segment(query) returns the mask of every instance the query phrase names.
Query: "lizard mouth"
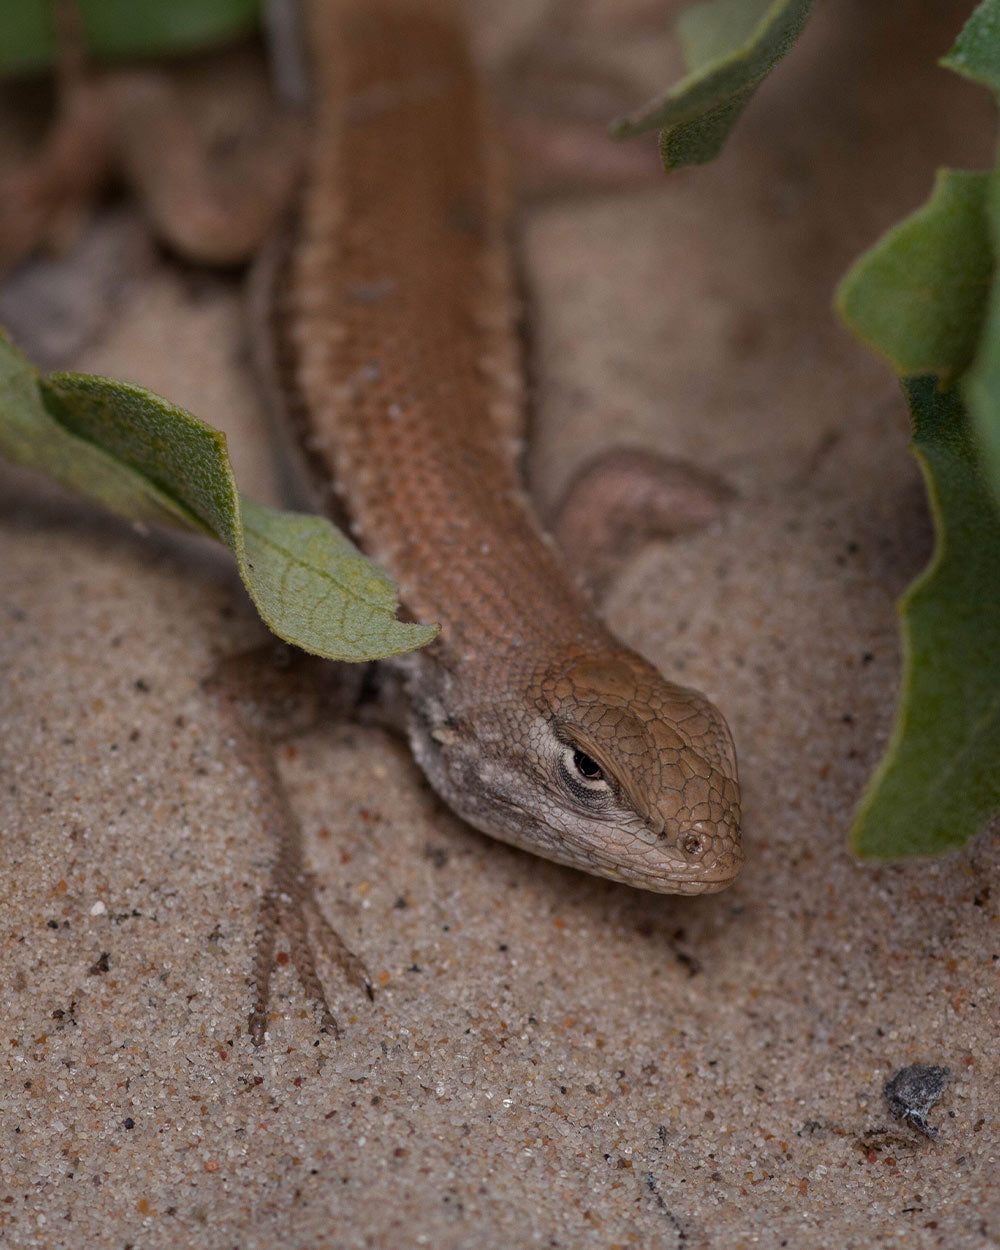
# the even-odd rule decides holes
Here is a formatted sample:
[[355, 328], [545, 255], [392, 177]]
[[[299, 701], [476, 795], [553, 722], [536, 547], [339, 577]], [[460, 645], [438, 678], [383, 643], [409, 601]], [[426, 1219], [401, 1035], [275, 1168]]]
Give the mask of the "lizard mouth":
[[729, 812], [720, 820], [670, 818], [653, 822], [633, 812], [601, 815], [557, 809], [556, 819], [550, 810], [541, 817], [536, 807], [526, 802], [502, 776], [490, 776], [489, 794], [473, 805], [468, 802], [470, 791], [447, 790], [448, 799], [464, 819], [483, 832], [549, 860], [650, 892], [690, 895], [719, 892], [735, 881], [743, 865], [737, 813]]
[[633, 887], [652, 892], [691, 895], [717, 893], [731, 885], [740, 874], [744, 861], [742, 851], [738, 848], [720, 855], [711, 866], [694, 865], [677, 857], [658, 857], [658, 861], [650, 862], [633, 861], [605, 867], [594, 867], [593, 871], [623, 882]]
[[523, 846], [544, 857], [648, 892], [690, 895], [720, 892], [734, 882], [742, 870], [744, 858], [738, 832], [728, 828], [720, 829], [700, 826], [665, 844], [662, 835], [656, 835], [647, 826], [619, 825], [596, 831], [592, 828], [574, 836], [563, 830], [542, 846], [536, 838], [525, 842], [517, 833], [492, 831], [494, 835]]
[[680, 893], [716, 893], [730, 886], [741, 873], [744, 863], [744, 855], [740, 847], [732, 851], [722, 854], [713, 866], [702, 870], [696, 879], [692, 880]]
[[688, 895], [719, 892], [733, 883], [743, 869], [744, 857], [738, 830], [728, 825], [716, 826], [699, 822], [680, 831], [675, 831], [665, 845], [663, 835], [645, 826], [640, 830], [634, 827], [617, 829], [604, 846], [592, 850], [592, 863], [584, 866], [588, 871], [627, 883], [633, 887], [659, 893], [676, 893]]

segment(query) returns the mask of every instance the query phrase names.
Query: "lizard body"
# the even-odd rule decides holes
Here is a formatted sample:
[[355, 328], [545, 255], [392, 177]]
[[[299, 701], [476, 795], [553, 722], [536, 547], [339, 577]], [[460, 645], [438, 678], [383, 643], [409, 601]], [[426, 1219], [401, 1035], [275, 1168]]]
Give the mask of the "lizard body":
[[653, 891], [695, 894], [725, 888], [741, 869], [739, 792], [734, 747], [723, 717], [703, 695], [667, 681], [648, 663], [610, 635], [570, 577], [531, 512], [515, 471], [520, 415], [519, 364], [501, 161], [476, 73], [450, 4], [424, 0], [318, 0], [308, 5], [307, 45], [314, 53], [313, 120], [299, 228], [275, 310], [280, 360], [295, 392], [288, 406], [315, 485], [333, 509], [344, 506], [360, 545], [394, 575], [410, 613], [442, 624], [440, 638], [404, 660], [412, 751], [436, 790], [464, 819], [489, 833], [551, 859]]

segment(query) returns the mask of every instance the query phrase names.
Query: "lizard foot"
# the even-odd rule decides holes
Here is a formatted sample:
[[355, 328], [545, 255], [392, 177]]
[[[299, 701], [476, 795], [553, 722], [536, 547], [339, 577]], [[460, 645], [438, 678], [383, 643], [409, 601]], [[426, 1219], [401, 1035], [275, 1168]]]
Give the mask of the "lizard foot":
[[117, 167], [139, 195], [156, 234], [188, 261], [219, 266], [242, 264], [254, 254], [292, 200], [301, 165], [303, 138], [302, 119], [289, 108], [271, 109], [256, 119], [252, 135], [225, 135], [225, 142], [207, 143], [185, 113], [171, 77], [152, 70], [95, 71], [87, 65], [77, 0], [52, 0], [57, 34], [57, 112], [36, 158], [0, 181], [0, 272], [46, 244], [64, 248], [72, 242]]
[[[305, 868], [301, 829], [281, 779], [274, 757], [272, 732], [277, 724], [287, 733], [301, 727], [302, 709], [315, 711], [325, 683], [316, 681], [334, 670], [330, 664], [320, 667], [312, 657], [270, 646], [225, 660], [202, 684], [214, 696], [223, 712], [232, 747], [253, 776], [259, 800], [259, 819], [277, 849], [259, 911], [251, 982], [252, 1004], [248, 1022], [251, 1039], [260, 1046], [265, 1039], [278, 927], [284, 927], [289, 940], [291, 959], [306, 996], [319, 1007], [320, 1027], [336, 1037], [340, 1033], [317, 968], [307, 913], [313, 918], [315, 934], [323, 950], [348, 978], [373, 998], [373, 984], [364, 966], [325, 917], [316, 898], [314, 877]], [[286, 657], [277, 683], [274, 661], [275, 652]], [[358, 665], [357, 679], [361, 682], [364, 670]], [[276, 689], [280, 697], [276, 704], [273, 698]], [[270, 654], [270, 664], [261, 652]]]
[[312, 915], [318, 940], [328, 958], [336, 963], [346, 978], [364, 991], [370, 1000], [374, 1001], [374, 987], [364, 963], [347, 945], [323, 913], [316, 898], [314, 876], [303, 869], [300, 831], [285, 819], [278, 855], [272, 868], [270, 881], [261, 903], [255, 940], [255, 957], [251, 981], [252, 1005], [248, 1020], [250, 1036], [255, 1045], [260, 1046], [266, 1039], [271, 977], [274, 968], [277, 931], [283, 925], [288, 935], [292, 962], [305, 994], [319, 1008], [320, 1028], [336, 1038], [340, 1036], [340, 1028], [329, 1004], [322, 980], [317, 969], [313, 944], [306, 918], [307, 911]]
[[645, 542], [696, 530], [716, 520], [736, 494], [722, 478], [679, 460], [644, 450], [622, 448], [601, 454], [584, 464], [570, 482], [554, 512], [549, 529], [576, 574], [595, 598], [601, 595], [616, 568]]
[[215, 266], [237, 265], [250, 260], [291, 202], [300, 168], [303, 140], [302, 119], [289, 110], [272, 110], [258, 118], [253, 136], [234, 136], [217, 151], [204, 142], [185, 114], [170, 77], [148, 70], [106, 73], [103, 84], [112, 103], [118, 160], [128, 181], [138, 193], [157, 235], [188, 261]]

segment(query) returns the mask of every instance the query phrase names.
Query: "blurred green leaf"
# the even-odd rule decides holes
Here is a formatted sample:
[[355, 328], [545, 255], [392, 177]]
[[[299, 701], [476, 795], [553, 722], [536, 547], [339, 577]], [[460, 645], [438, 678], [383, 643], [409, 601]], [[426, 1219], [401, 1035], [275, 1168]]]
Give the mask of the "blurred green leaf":
[[689, 72], [702, 70], [752, 44], [758, 28], [772, 6], [773, 0], [705, 0], [682, 10], [677, 20], [676, 27], [684, 63]]
[[987, 212], [988, 172], [939, 171], [929, 202], [891, 229], [853, 265], [838, 287], [835, 303], [841, 315], [867, 345], [886, 356], [897, 373], [906, 376], [933, 372], [947, 382], [953, 379], [971, 362], [979, 340], [994, 267]]
[[[970, 414], [973, 432], [996, 506], [1000, 510], [1000, 285], [995, 276], [988, 300], [980, 339], [974, 361], [960, 382], [960, 389]], [[1000, 255], [1000, 176], [995, 172], [990, 176], [987, 203], [987, 222], [994, 255]]]
[[38, 72], [52, 63], [54, 49], [54, 39], [51, 15], [51, 4], [44, 0], [7, 0], [0, 12], [0, 75]]
[[[996, 502], [1000, 508], [1000, 285], [994, 280], [989, 296], [981, 337], [973, 364], [961, 382], [961, 390], [972, 419], [973, 429]], [[953, 47], [941, 64], [990, 89], [1000, 102], [1000, 0], [984, 0], [977, 7], [960, 33]], [[986, 226], [994, 255], [1000, 255], [1000, 172], [995, 168], [990, 177], [986, 203]]]
[[709, 0], [685, 11], [679, 23], [682, 50], [689, 73], [679, 83], [631, 114], [613, 122], [612, 133], [625, 139], [659, 127], [661, 157], [667, 170], [711, 160], [719, 153], [731, 127], [760, 83], [792, 46], [807, 22], [816, 0]]
[[1000, 0], [982, 0], [964, 26], [951, 50], [941, 60], [940, 64], [990, 89], [995, 93], [1000, 93]]
[[[88, 52], [99, 59], [182, 53], [222, 43], [252, 29], [258, 18], [260, 0], [129, 0], [77, 0]], [[4, 0], [0, 7], [0, 74], [15, 74], [40, 71], [52, 63], [56, 52], [51, 0]]]
[[890, 858], [939, 852], [962, 846], [1000, 806], [1000, 520], [979, 465], [961, 402], [954, 390], [939, 391], [935, 377], [908, 378], [903, 382], [913, 421], [913, 448], [925, 477], [937, 533], [936, 549], [929, 565], [900, 602], [905, 675], [892, 739], [860, 805], [852, 833], [853, 847], [859, 855]]
[[974, 397], [995, 424], [998, 367], [996, 313], [993, 206], [995, 174], [941, 170], [928, 202], [884, 235], [848, 272], [836, 293], [840, 314], [866, 344], [885, 356], [902, 378], [913, 421], [913, 448], [925, 478], [937, 536], [933, 559], [899, 603], [904, 663], [899, 705], [891, 741], [860, 805], [852, 833], [853, 846], [860, 855], [893, 858], [938, 852], [963, 845], [1000, 806], [1000, 519], [964, 396]]
[[310, 652], [333, 659], [359, 661], [399, 654], [432, 641], [438, 628], [395, 620], [396, 588], [392, 580], [325, 519], [278, 511], [240, 497], [228, 457], [225, 436], [190, 413], [135, 385], [94, 376], [64, 373], [43, 377], [4, 339], [0, 338], [0, 454], [45, 473], [126, 519], [179, 526], [212, 535], [232, 548], [244, 583], [264, 621], [279, 637]]

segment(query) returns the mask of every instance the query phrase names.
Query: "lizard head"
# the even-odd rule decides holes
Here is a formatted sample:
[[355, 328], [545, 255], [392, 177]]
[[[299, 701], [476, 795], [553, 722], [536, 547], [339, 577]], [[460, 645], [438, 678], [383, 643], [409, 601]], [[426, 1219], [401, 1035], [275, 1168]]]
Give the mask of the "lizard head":
[[715, 892], [732, 883], [742, 867], [739, 791], [735, 750], [727, 725], [715, 706], [699, 692], [666, 681], [655, 669], [633, 653], [624, 649], [574, 657], [541, 677], [538, 705], [550, 726], [547, 745], [567, 813], [576, 813], [578, 825], [563, 817], [567, 861], [601, 874], [659, 892], [696, 893]]
[[667, 682], [653, 667], [625, 648], [611, 647], [572, 654], [531, 674], [528, 692], [521, 686], [512, 697], [494, 685], [495, 696], [460, 714], [461, 723], [413, 746], [433, 785], [462, 816], [481, 830], [557, 862], [655, 892], [693, 894], [720, 891], [732, 882], [742, 867], [739, 791], [735, 751], [727, 725], [715, 706], [699, 692]]

